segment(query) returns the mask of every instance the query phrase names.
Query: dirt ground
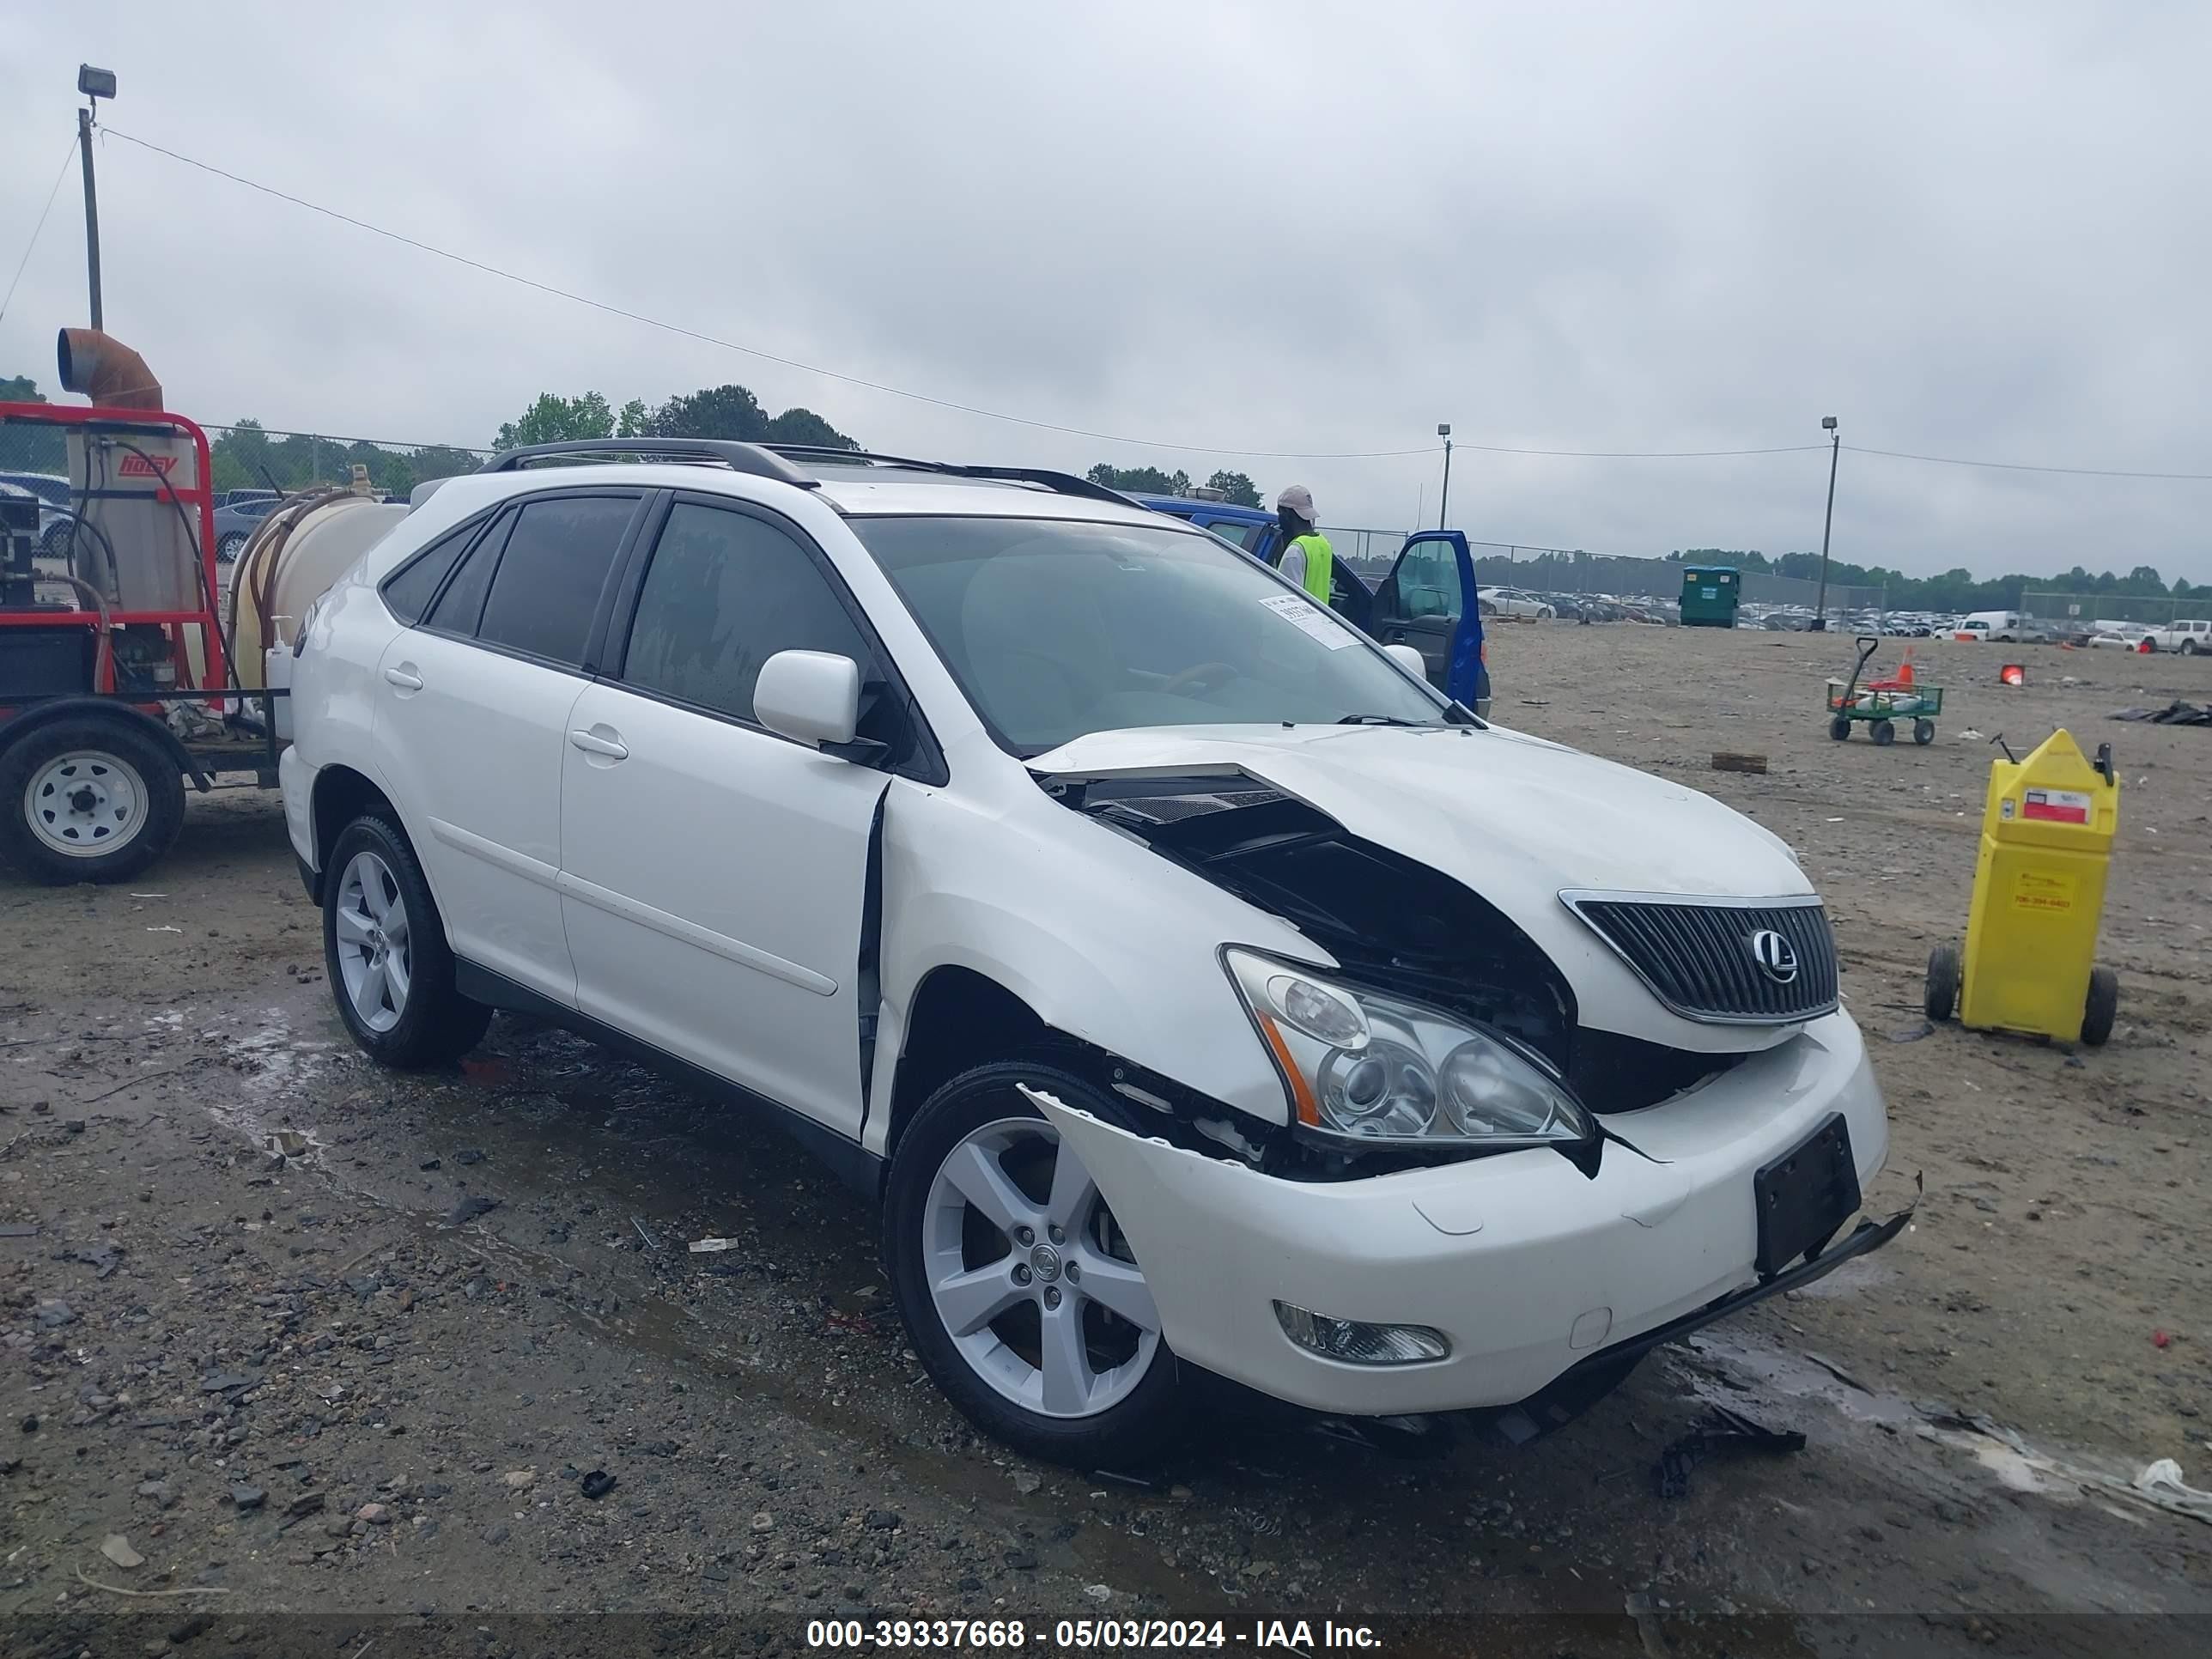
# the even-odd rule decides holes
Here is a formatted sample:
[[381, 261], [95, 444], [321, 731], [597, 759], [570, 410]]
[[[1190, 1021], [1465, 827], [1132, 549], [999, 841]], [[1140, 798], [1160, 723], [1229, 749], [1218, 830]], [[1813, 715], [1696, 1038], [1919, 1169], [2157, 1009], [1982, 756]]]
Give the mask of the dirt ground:
[[[1493, 630], [1498, 718], [1707, 789], [1791, 840], [1837, 917], [1850, 1006], [1866, 1030], [1894, 1120], [1890, 1166], [1869, 1208], [1921, 1201], [1914, 1226], [1884, 1252], [1656, 1355], [1579, 1423], [1512, 1451], [1438, 1430], [1378, 1451], [1223, 1388], [1209, 1395], [1206, 1431], [1168, 1468], [1085, 1475], [1026, 1462], [974, 1436], [922, 1376], [889, 1311], [866, 1207], [785, 1140], [568, 1036], [505, 1018], [458, 1072], [408, 1079], [371, 1070], [329, 1014], [317, 920], [297, 886], [276, 799], [246, 789], [194, 800], [176, 852], [129, 888], [43, 890], [0, 874], [0, 1649], [21, 1652], [458, 1652], [801, 1650], [813, 1619], [1021, 1618], [1040, 1647], [1063, 1619], [1223, 1617], [1227, 1646], [1260, 1646], [1267, 1619], [1373, 1624], [1394, 1652], [1612, 1655], [2112, 1650], [2212, 1642], [2212, 1527], [2129, 1494], [2153, 1459], [2212, 1469], [2212, 1311], [2204, 1238], [2212, 732], [2110, 722], [2113, 708], [2212, 696], [2212, 663], [2031, 647], [1917, 647], [1950, 705], [1931, 747], [1832, 744], [1818, 703], [1847, 641], [1813, 636], [1542, 623]], [[2116, 747], [2126, 791], [2101, 952], [2124, 985], [2112, 1043], [2081, 1053], [1924, 1026], [1919, 990], [1927, 951], [1965, 923], [1990, 733], [2024, 750], [2057, 723]], [[1808, 1439], [1800, 1453], [1706, 1457], [1671, 1498], [1654, 1469], [1713, 1401]], [[1766, 776], [1711, 772], [1716, 749], [1765, 753]], [[2025, 690], [1994, 684], [2005, 654], [2027, 661]]]

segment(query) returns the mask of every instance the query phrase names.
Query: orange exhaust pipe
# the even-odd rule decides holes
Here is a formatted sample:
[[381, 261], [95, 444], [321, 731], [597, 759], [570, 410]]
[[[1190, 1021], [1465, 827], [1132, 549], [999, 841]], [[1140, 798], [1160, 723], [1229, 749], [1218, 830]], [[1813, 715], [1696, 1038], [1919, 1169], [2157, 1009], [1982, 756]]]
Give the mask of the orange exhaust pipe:
[[89, 329], [63, 329], [58, 337], [58, 357], [60, 382], [64, 390], [85, 394], [98, 406], [157, 410], [163, 408], [163, 390], [140, 355], [105, 332]]

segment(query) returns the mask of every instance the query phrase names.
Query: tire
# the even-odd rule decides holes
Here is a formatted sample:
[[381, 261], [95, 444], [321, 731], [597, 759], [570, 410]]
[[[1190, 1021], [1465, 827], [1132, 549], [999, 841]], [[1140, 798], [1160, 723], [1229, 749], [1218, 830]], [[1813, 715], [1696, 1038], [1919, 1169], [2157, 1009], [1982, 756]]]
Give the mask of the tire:
[[1913, 742], [1917, 745], [1924, 746], [1933, 742], [1936, 733], [1936, 726], [1931, 719], [1921, 717], [1915, 720], [1912, 729]]
[[22, 872], [46, 884], [114, 882], [137, 875], [171, 848], [182, 826], [184, 782], [174, 757], [156, 738], [120, 716], [93, 715], [58, 720], [36, 727], [0, 750], [0, 852]]
[[[1028, 1455], [1085, 1469], [1132, 1467], [1152, 1460], [1172, 1443], [1184, 1419], [1183, 1384], [1138, 1268], [1094, 1188], [1061, 1206], [1074, 1222], [1058, 1240], [1048, 1236], [1062, 1153], [1054, 1131], [1014, 1088], [1024, 1082], [1118, 1125], [1128, 1120], [1114, 1098], [1062, 1069], [1042, 1064], [999, 1061], [951, 1079], [930, 1096], [901, 1139], [890, 1164], [881, 1244], [895, 1299], [921, 1363], [955, 1405], [984, 1432]], [[991, 1317], [956, 1336], [945, 1289], [954, 1279], [975, 1279], [996, 1295], [971, 1310]], [[1047, 1329], [1076, 1335], [1073, 1365], [1050, 1366]], [[1111, 1283], [1119, 1306], [1152, 1317], [1149, 1330], [1089, 1294], [1091, 1285]], [[980, 1188], [1008, 1226], [1001, 1228], [967, 1194]], [[1005, 1265], [1005, 1279], [976, 1279]]]
[[2118, 1003], [2119, 985], [2114, 970], [2101, 966], [2092, 969], [2085, 1003], [2085, 1012], [2081, 1034], [2081, 1043], [2092, 1047], [2103, 1047], [2112, 1035]]
[[489, 1023], [491, 1009], [461, 995], [454, 987], [454, 963], [439, 912], [410, 842], [389, 818], [371, 813], [355, 819], [337, 836], [325, 869], [323, 920], [326, 975], [339, 1015], [356, 1045], [380, 1064], [408, 1070], [450, 1063], [477, 1044]]
[[231, 563], [235, 562], [243, 550], [248, 538], [246, 535], [240, 532], [232, 532], [220, 538], [217, 544], [216, 555], [219, 562]]
[[2194, 639], [2185, 639], [2179, 649], [2179, 654], [2192, 656], [2197, 653], [2198, 648]]
[[1896, 733], [1894, 723], [1887, 719], [1872, 722], [1870, 736], [1873, 742], [1879, 746], [1887, 746], [1894, 743]]
[[1962, 978], [1962, 957], [1959, 946], [1951, 942], [1937, 945], [1929, 956], [1924, 989], [1924, 1012], [1931, 1021], [1941, 1024], [1950, 1018], [1956, 1006]]
[[1828, 728], [1830, 737], [1836, 741], [1847, 741], [1851, 734], [1851, 722], [1847, 716], [1838, 714], [1832, 719]]

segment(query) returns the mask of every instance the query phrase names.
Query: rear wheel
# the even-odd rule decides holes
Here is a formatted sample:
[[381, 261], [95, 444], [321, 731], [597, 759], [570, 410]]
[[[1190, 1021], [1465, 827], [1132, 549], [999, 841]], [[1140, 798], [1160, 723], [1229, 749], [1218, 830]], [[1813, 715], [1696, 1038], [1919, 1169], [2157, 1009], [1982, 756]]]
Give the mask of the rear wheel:
[[236, 562], [248, 538], [244, 533], [232, 532], [222, 537], [218, 540], [216, 550], [218, 561], [226, 563]]
[[1929, 957], [1924, 990], [1924, 1012], [1932, 1022], [1942, 1023], [1949, 1019], [1955, 1007], [1962, 977], [1962, 957], [1959, 947], [1951, 942], [1936, 945]]
[[1915, 720], [1912, 730], [1913, 739], [1916, 744], [1924, 746], [1931, 743], [1936, 736], [1936, 726], [1932, 720], [1924, 716]]
[[174, 757], [153, 736], [118, 716], [61, 720], [32, 730], [0, 750], [0, 850], [23, 872], [47, 884], [117, 881], [137, 874], [168, 849], [180, 830], [184, 810], [183, 781]]
[[1878, 746], [1886, 746], [1894, 743], [1896, 732], [1893, 722], [1887, 720], [1872, 722], [1870, 735], [1873, 742]]
[[2198, 653], [2198, 647], [2194, 639], [2185, 639], [2179, 648], [2179, 654], [2192, 655]]
[[983, 1431], [1028, 1454], [1086, 1468], [1142, 1462], [1163, 1449], [1182, 1421], [1178, 1371], [1141, 1268], [1089, 1175], [1054, 1128], [1017, 1090], [1024, 1083], [1113, 1123], [1123, 1117], [1112, 1098], [1057, 1067], [1010, 1062], [985, 1066], [953, 1079], [931, 1096], [901, 1139], [890, 1167], [883, 1249], [898, 1308], [923, 1365], [955, 1404]]
[[327, 975], [341, 1018], [358, 1046], [379, 1062], [404, 1069], [438, 1065], [457, 1059], [482, 1040], [492, 1011], [459, 994], [454, 984], [454, 963], [438, 910], [410, 846], [397, 826], [380, 816], [363, 816], [348, 825], [334, 842], [325, 877], [324, 927]]
[[2110, 1039], [2116, 1018], [2120, 988], [2114, 970], [2101, 966], [2092, 969], [2086, 1000], [2081, 1040], [2087, 1046], [2101, 1047]]

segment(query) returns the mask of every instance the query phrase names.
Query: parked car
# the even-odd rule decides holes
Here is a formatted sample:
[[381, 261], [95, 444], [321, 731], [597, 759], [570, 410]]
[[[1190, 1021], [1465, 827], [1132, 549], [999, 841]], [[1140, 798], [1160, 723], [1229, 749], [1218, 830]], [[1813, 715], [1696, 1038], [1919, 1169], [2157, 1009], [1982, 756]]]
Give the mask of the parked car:
[[259, 524], [281, 505], [283, 498], [271, 495], [250, 495], [218, 507], [215, 514], [217, 558], [224, 563], [234, 562]]
[[40, 501], [39, 555], [43, 557], [58, 558], [65, 556], [71, 522], [72, 488], [66, 475], [21, 471], [0, 471], [0, 484], [36, 497]]
[[2212, 652], [2212, 620], [2177, 620], [2169, 623], [2148, 628], [2144, 632], [2152, 640], [2154, 650], [2192, 655]]
[[[1490, 712], [1492, 694], [1480, 605], [1468, 605], [1466, 595], [1477, 592], [1472, 556], [1462, 532], [1436, 531], [1411, 535], [1373, 586], [1342, 556], [1333, 559], [1331, 607], [1381, 641], [1411, 644], [1421, 653], [1431, 684], [1486, 718]], [[1202, 497], [1146, 494], [1129, 496], [1140, 505], [1207, 530], [1270, 568], [1279, 564], [1282, 546], [1278, 518], [1263, 510]]]
[[1486, 614], [1493, 614], [1517, 619], [1553, 619], [1558, 614], [1554, 605], [1537, 596], [1517, 589], [1491, 587], [1481, 597], [1490, 609]]
[[1425, 684], [1411, 665], [1218, 538], [1068, 475], [702, 441], [616, 440], [516, 451], [436, 489], [309, 611], [292, 665], [296, 740], [281, 763], [289, 830], [322, 925], [336, 1011], [361, 1049], [392, 1066], [450, 1063], [513, 1008], [626, 1048], [780, 1121], [879, 1203], [890, 1291], [920, 1363], [971, 1419], [1017, 1448], [1086, 1468], [1127, 1466], [1175, 1431], [1197, 1370], [1337, 1416], [1525, 1406], [1546, 1425], [1602, 1395], [1655, 1344], [1816, 1277], [1895, 1236], [1905, 1216], [1845, 1231], [1888, 1144], [1886, 1112], [1858, 1029], [1841, 1006], [1829, 920], [1794, 854], [1770, 831], [1685, 787], [1482, 723]]
[[2119, 629], [2097, 630], [2087, 637], [2086, 644], [2092, 648], [2114, 648], [2130, 651], [2142, 651], [2147, 630], [2130, 630]]

